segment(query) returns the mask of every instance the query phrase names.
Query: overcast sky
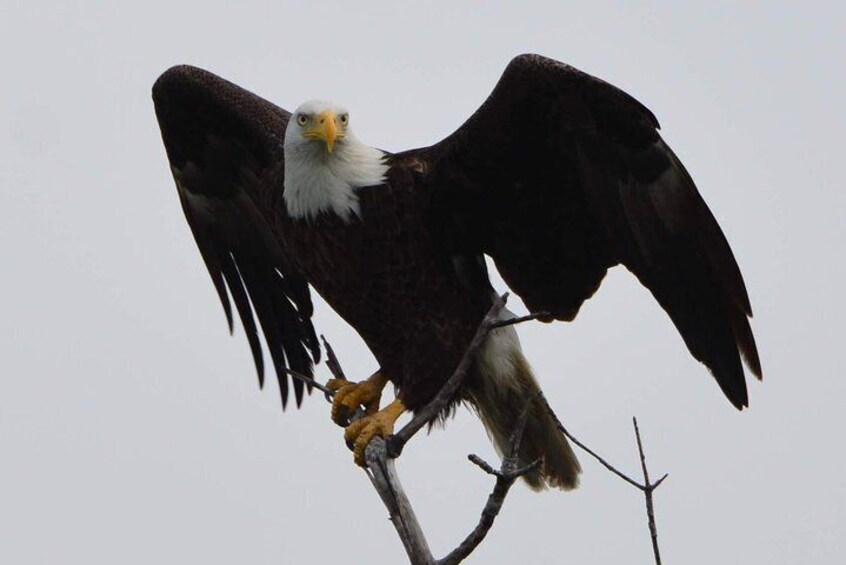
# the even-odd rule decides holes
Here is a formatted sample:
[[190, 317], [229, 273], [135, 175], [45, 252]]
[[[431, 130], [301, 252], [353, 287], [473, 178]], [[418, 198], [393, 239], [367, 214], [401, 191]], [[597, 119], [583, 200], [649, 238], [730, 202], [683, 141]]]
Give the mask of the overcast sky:
[[[278, 1], [263, 3], [198, 2], [184, 9], [169, 2], [121, 3], [0, 1], [0, 256], [4, 265], [0, 279], [0, 564], [286, 563], [402, 563], [405, 555], [380, 501], [348, 451], [322, 397], [314, 394], [300, 411], [281, 412], [275, 382], [260, 392], [242, 330], [229, 338], [219, 304], [180, 208], [154, 116], [149, 89], [159, 73], [175, 63], [191, 63], [209, 69], [289, 109], [310, 98], [329, 98], [347, 104], [360, 139], [392, 151], [429, 144], [452, 132], [487, 96], [511, 56], [534, 51], [566, 62], [622, 87], [656, 112], [666, 139], [686, 165], [728, 237], [747, 280], [765, 379], [750, 385], [751, 409], [737, 414], [703, 367], [693, 361], [666, 315], [630, 274], [615, 268], [574, 324], [520, 326], [524, 348], [558, 416], [576, 435], [633, 475], [639, 471], [630, 420], [639, 417], [652, 473], [671, 475], [655, 496], [660, 540], [666, 563], [846, 563], [846, 459], [842, 451], [846, 386], [843, 357], [846, 218], [843, 187], [844, 13], [843, 3], [728, 2], [645, 4], [607, 2], [523, 4], [519, 8], [422, 2], [348, 3], [305, 7]], [[491, 535], [470, 561], [474, 563], [650, 563], [651, 554], [641, 495], [582, 454], [583, 484], [575, 493], [535, 493], [515, 486]], [[464, 458], [471, 452], [496, 460], [480, 423], [465, 410], [444, 430], [414, 438], [397, 465], [435, 554], [444, 555], [474, 526], [492, 482]], [[365, 378], [376, 366], [359, 338], [324, 303], [317, 303], [316, 326], [334, 343], [348, 374]]]

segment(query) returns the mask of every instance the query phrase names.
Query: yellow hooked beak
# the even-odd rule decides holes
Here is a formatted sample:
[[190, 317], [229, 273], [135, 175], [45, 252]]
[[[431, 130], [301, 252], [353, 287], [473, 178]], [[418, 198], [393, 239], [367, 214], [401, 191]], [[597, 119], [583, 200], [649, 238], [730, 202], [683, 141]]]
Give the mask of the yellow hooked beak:
[[333, 150], [336, 139], [343, 137], [343, 133], [339, 133], [337, 129], [336, 118], [335, 113], [330, 110], [326, 110], [317, 115], [314, 119], [314, 125], [304, 131], [303, 135], [308, 138], [317, 138], [324, 141], [330, 154]]

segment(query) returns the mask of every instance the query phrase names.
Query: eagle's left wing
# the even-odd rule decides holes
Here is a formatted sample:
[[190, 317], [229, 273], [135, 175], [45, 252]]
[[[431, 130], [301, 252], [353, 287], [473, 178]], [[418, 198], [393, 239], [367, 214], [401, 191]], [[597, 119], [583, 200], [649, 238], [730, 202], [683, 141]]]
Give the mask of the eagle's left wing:
[[748, 318], [752, 314], [744, 282], [727, 241], [684, 167], [657, 132], [658, 124], [652, 113], [629, 95], [607, 83], [561, 63], [535, 55], [515, 57], [485, 103], [460, 129], [437, 145], [396, 156], [418, 165], [424, 183], [435, 191], [435, 218], [456, 254], [485, 253], [492, 257], [505, 281], [533, 311], [550, 311], [555, 319], [570, 320], [597, 289], [608, 268], [621, 262], [639, 278], [670, 316], [693, 356], [709, 368], [729, 400], [739, 409], [748, 403], [741, 354], [754, 375], [761, 376], [761, 366]]
[[[251, 348], [261, 385], [263, 381], [263, 362], [260, 342], [252, 310], [257, 314], [276, 371], [284, 408], [288, 398], [287, 368], [308, 376], [312, 375], [312, 359], [319, 360], [320, 351], [311, 319], [313, 309], [307, 282], [288, 261], [284, 247], [272, 225], [280, 220], [284, 169], [283, 138], [290, 113], [207, 71], [188, 66], [177, 66], [165, 72], [153, 86], [153, 99], [163, 139], [184, 212], [225, 311], [231, 332], [233, 322], [227, 287], [239, 314]], [[304, 383], [299, 380], [293, 380], [297, 406], [303, 401]]]

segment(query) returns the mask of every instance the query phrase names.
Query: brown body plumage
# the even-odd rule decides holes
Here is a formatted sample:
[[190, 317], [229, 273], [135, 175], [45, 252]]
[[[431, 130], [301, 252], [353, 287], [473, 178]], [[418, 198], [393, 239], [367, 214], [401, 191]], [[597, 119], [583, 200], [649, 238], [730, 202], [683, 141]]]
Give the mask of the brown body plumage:
[[300, 227], [301, 221], [287, 219], [281, 223], [280, 234], [297, 266], [313, 287], [362, 337], [375, 356], [381, 368], [398, 387], [398, 395], [411, 410], [429, 401], [452, 373], [485, 313], [467, 299], [447, 255], [438, 252], [438, 241], [420, 211], [428, 208], [431, 195], [418, 189], [406, 169], [394, 166], [385, 185], [360, 190], [362, 217], [346, 222], [330, 215], [320, 216], [306, 231]]

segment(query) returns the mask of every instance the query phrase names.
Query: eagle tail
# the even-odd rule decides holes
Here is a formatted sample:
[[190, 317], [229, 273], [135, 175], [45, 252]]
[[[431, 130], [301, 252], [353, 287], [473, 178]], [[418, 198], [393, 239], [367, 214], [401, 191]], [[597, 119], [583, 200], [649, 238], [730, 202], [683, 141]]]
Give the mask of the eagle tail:
[[512, 325], [492, 330], [476, 357], [475, 372], [468, 388], [468, 399], [477, 412], [500, 455], [508, 451], [511, 436], [528, 400], [528, 415], [518, 455], [523, 465], [541, 459], [539, 467], [523, 476], [529, 487], [536, 491], [551, 487], [569, 491], [577, 486], [581, 467], [567, 439], [559, 428], [558, 421], [545, 399], [528, 362], [522, 352], [517, 334]]

